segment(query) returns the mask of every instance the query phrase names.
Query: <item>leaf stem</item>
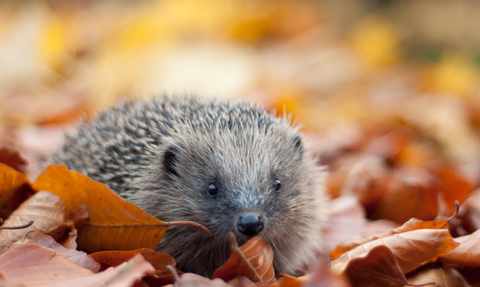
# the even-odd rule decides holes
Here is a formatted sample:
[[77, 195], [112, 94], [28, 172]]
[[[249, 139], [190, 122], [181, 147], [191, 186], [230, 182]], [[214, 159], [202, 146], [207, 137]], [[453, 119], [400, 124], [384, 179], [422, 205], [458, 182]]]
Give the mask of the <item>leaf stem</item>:
[[209, 235], [209, 237], [213, 237], [212, 233], [204, 226], [202, 224], [190, 221], [175, 221], [173, 222], [165, 222], [158, 225], [162, 225], [167, 226], [182, 225], [186, 225], [194, 227], [199, 229], [203, 231]]
[[0, 229], [7, 229], [9, 230], [22, 229], [26, 228], [30, 226], [35, 222], [33, 221], [32, 221], [28, 222], [28, 223], [21, 226], [16, 226], [10, 227], [0, 226]]

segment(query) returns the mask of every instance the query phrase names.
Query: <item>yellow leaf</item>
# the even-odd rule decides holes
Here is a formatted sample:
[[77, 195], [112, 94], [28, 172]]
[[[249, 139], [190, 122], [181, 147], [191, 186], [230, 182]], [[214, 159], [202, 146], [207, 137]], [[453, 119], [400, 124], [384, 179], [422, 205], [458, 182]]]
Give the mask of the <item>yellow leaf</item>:
[[375, 66], [387, 66], [395, 63], [400, 59], [400, 54], [398, 45], [401, 38], [399, 30], [393, 25], [373, 17], [365, 20], [353, 29], [350, 35], [350, 44], [367, 62]]
[[448, 56], [441, 61], [433, 70], [432, 75], [432, 84], [434, 89], [462, 96], [469, 91], [476, 80], [478, 74], [474, 67], [472, 66], [463, 59], [457, 56]]
[[47, 16], [51, 19], [40, 29], [40, 42], [38, 48], [38, 53], [41, 61], [42, 61], [49, 67], [56, 71], [60, 71], [63, 65], [65, 65], [71, 58], [71, 40], [69, 26], [66, 19], [63, 19], [53, 14]]

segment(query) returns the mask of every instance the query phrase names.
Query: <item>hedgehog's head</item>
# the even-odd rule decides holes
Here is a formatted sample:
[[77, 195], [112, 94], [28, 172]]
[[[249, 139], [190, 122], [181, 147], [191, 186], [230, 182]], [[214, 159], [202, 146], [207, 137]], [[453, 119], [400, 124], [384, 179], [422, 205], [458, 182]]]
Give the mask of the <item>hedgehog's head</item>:
[[[159, 154], [159, 160], [153, 171], [154, 176], [147, 179], [150, 198], [145, 211], [165, 221], [191, 220], [202, 224], [213, 233], [213, 239], [192, 228], [177, 227], [167, 232], [165, 240], [161, 242], [162, 251], [170, 252], [177, 260], [179, 266], [194, 272], [200, 260], [213, 261], [212, 271], [226, 260], [228, 244], [227, 232], [233, 232], [241, 245], [256, 234], [270, 243], [275, 252], [274, 264], [278, 272], [293, 272], [309, 254], [318, 244], [322, 210], [323, 194], [322, 174], [310, 155], [304, 151], [301, 135], [289, 125], [289, 120], [276, 118], [264, 111], [250, 111], [234, 115], [228, 112], [217, 114], [214, 122], [198, 119], [188, 121], [165, 139]], [[299, 245], [306, 250], [297, 250]], [[154, 196], [156, 191], [162, 196]]]

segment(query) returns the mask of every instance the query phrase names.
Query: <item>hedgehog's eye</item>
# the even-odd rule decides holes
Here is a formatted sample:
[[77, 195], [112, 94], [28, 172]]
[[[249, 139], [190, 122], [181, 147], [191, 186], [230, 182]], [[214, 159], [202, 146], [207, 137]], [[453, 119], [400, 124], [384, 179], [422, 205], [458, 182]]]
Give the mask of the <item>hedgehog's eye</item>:
[[218, 189], [215, 183], [210, 183], [208, 187], [208, 192], [210, 196], [214, 196], [218, 193]]
[[279, 180], [275, 179], [273, 182], [274, 187], [276, 191], [280, 190], [281, 188], [281, 184]]

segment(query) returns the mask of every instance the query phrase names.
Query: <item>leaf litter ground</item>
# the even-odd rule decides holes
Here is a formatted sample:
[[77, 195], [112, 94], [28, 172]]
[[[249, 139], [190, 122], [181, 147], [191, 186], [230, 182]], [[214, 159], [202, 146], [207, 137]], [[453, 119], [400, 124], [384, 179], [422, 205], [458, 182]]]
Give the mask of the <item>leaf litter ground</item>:
[[[105, 188], [89, 179], [61, 168], [51, 168], [31, 185], [26, 177], [45, 171], [34, 171], [39, 159], [58, 145], [62, 130], [71, 130], [74, 122], [126, 94], [149, 94], [157, 90], [192, 91], [199, 94], [221, 94], [248, 97], [278, 111], [287, 111], [303, 125], [308, 137], [309, 148], [330, 171], [326, 186], [332, 199], [331, 225], [325, 228], [325, 253], [332, 251], [333, 262], [327, 255], [303, 277], [284, 276], [268, 286], [297, 286], [304, 284], [331, 286], [402, 286], [408, 284], [438, 284], [442, 286], [478, 286], [478, 230], [480, 226], [480, 137], [480, 111], [478, 69], [469, 49], [442, 51], [436, 63], [420, 64], [404, 57], [412, 52], [421, 54], [429, 37], [418, 37], [415, 29], [438, 35], [433, 29], [442, 25], [418, 25], [401, 19], [416, 19], [409, 11], [414, 11], [427, 23], [455, 23], [432, 15], [431, 10], [451, 12], [451, 6], [435, 2], [435, 9], [412, 1], [394, 1], [371, 14], [361, 14], [368, 6], [350, 5], [332, 11], [316, 1], [267, 1], [238, 6], [232, 3], [207, 0], [183, 0], [179, 1], [140, 1], [126, 9], [115, 1], [96, 4], [73, 4], [69, 1], [21, 6], [9, 0], [1, 3], [0, 55], [4, 55], [0, 77], [0, 161], [11, 167], [0, 166], [0, 217], [6, 220], [4, 227], [15, 227], [34, 219], [34, 224], [23, 230], [0, 230], [1, 256], [17, 258], [21, 264], [38, 262], [38, 269], [25, 270], [30, 275], [47, 275], [57, 267], [59, 280], [44, 284], [132, 286], [139, 277], [152, 286], [172, 283], [176, 274], [184, 284], [227, 285], [222, 279], [213, 280], [165, 268], [173, 259], [144, 248], [155, 248], [166, 226], [112, 195], [104, 195]], [[115, 253], [103, 255], [115, 259], [101, 264], [117, 267], [93, 275], [71, 261], [59, 251], [50, 257], [54, 244], [40, 245], [37, 234], [47, 234], [66, 248]], [[235, 273], [238, 266], [256, 266], [251, 262], [241, 261], [252, 257], [239, 252], [224, 272], [233, 285], [263, 284], [256, 275], [240, 278], [251, 270]], [[42, 284], [43, 280], [31, 281], [9, 259], [3, 263], [0, 279], [14, 286]], [[330, 16], [338, 15], [339, 9], [352, 25], [336, 29], [346, 34], [336, 33]], [[114, 203], [116, 219], [104, 213], [95, 204]], [[455, 212], [455, 200], [461, 204], [458, 215], [449, 222], [447, 229], [441, 228], [445, 219]], [[416, 228], [403, 231], [403, 224], [413, 218]], [[467, 2], [456, 8], [477, 11]], [[67, 269], [80, 276], [62, 277]], [[438, 34], [448, 37], [449, 26]], [[393, 10], [399, 22], [390, 21]], [[73, 200], [65, 186], [78, 196]], [[462, 43], [450, 43], [449, 47], [462, 47]], [[256, 241], [260, 250], [265, 250], [262, 241]], [[135, 251], [102, 251], [123, 248]], [[138, 253], [151, 262], [145, 263]], [[48, 256], [53, 262], [43, 261]]]

